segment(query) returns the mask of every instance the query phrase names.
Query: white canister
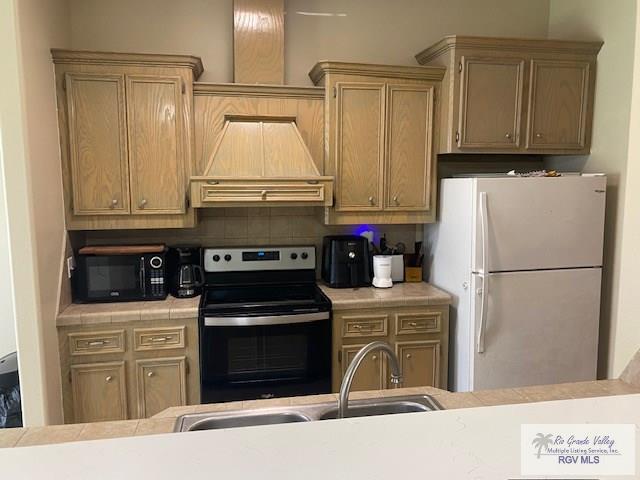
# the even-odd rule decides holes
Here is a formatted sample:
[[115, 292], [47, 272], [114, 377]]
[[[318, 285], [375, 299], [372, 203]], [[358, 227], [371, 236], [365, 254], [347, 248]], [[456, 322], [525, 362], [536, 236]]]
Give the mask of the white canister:
[[393, 284], [391, 274], [392, 276], [392, 256], [388, 255], [375, 255], [373, 258], [373, 272], [374, 270], [373, 286], [379, 288], [390, 288]]

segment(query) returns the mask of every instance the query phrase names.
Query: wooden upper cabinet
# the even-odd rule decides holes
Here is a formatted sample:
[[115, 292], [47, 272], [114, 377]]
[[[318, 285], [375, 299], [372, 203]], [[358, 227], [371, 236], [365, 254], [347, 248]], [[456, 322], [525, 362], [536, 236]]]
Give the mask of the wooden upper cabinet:
[[337, 165], [337, 193], [336, 210], [344, 211], [380, 210], [382, 203], [382, 172], [384, 148], [384, 126], [383, 122], [384, 110], [385, 87], [384, 83], [367, 83], [341, 82], [336, 85], [337, 123], [336, 161]]
[[387, 86], [387, 130], [386, 181], [385, 208], [389, 210], [427, 210], [430, 206], [431, 187], [430, 176], [433, 160], [432, 148], [434, 101], [434, 86], [392, 84]]
[[314, 83], [325, 86], [325, 175], [335, 175], [336, 197], [335, 206], [325, 208], [325, 223], [330, 224], [405, 224], [433, 222], [435, 218], [436, 178], [436, 166], [434, 145], [437, 141], [436, 119], [438, 114], [438, 93], [445, 68], [379, 65], [336, 62], [319, 62], [309, 74]]
[[65, 83], [68, 114], [70, 168], [72, 187], [72, 207], [75, 215], [112, 215], [129, 213], [129, 195], [124, 75], [78, 74], [68, 73], [64, 79]]
[[188, 178], [194, 173], [193, 136], [193, 83], [202, 72], [202, 62], [196, 57], [176, 55], [85, 52], [53, 49], [52, 54], [55, 70], [66, 227], [70, 230], [170, 228], [194, 227], [196, 222], [195, 211], [188, 204]]
[[487, 153], [576, 155], [590, 153], [596, 61], [602, 42], [561, 41], [557, 40], [477, 37], [453, 35], [445, 38], [416, 55], [419, 64], [446, 67], [440, 118], [441, 132], [438, 147], [439, 153]]
[[129, 146], [129, 159], [131, 182], [132, 212], [136, 214], [177, 214], [184, 213], [186, 208], [186, 183], [184, 177], [183, 135], [182, 131], [183, 117], [181, 106], [182, 79], [178, 77], [168, 77], [133, 75], [128, 75], [126, 79]]
[[461, 70], [459, 127], [456, 135], [458, 147], [462, 149], [470, 148], [483, 149], [518, 149], [520, 136], [521, 110], [523, 91], [524, 60], [518, 59], [477, 58], [464, 56], [460, 61]]
[[108, 363], [79, 364], [71, 366], [71, 379], [74, 419], [75, 423], [122, 420], [127, 420], [127, 400], [124, 362], [112, 362]]
[[590, 64], [586, 62], [546, 60], [532, 60], [530, 70], [530, 86], [527, 147], [535, 149], [584, 149], [586, 142], [587, 113], [589, 98], [589, 86]]
[[186, 378], [186, 357], [178, 357], [174, 358], [165, 358], [136, 360], [136, 367], [138, 411], [139, 418], [148, 418], [172, 406], [181, 406], [187, 404]]

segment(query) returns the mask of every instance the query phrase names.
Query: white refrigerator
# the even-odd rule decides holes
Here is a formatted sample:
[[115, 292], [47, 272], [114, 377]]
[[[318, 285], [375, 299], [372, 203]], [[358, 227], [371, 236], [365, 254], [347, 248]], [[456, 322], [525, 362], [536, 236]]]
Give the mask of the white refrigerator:
[[428, 280], [452, 294], [450, 376], [449, 386], [452, 391], [466, 391], [592, 380], [596, 379], [605, 202], [606, 178], [601, 175], [574, 175], [551, 178], [529, 177], [483, 177], [442, 179], [440, 187], [439, 216], [435, 224], [425, 226]]

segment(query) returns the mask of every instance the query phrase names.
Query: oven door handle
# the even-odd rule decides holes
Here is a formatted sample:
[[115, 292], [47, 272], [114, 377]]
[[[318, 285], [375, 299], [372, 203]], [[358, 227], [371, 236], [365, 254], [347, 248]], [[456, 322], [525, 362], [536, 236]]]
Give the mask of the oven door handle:
[[243, 327], [254, 326], [277, 325], [287, 324], [306, 323], [330, 318], [330, 312], [317, 312], [313, 313], [296, 314], [284, 315], [262, 316], [215, 317], [209, 316], [204, 316], [204, 323], [205, 327]]

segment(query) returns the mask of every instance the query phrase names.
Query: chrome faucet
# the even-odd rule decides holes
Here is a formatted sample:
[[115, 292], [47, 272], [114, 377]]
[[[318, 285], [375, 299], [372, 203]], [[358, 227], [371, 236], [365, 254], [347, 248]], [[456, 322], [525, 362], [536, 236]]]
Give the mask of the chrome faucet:
[[348, 367], [343, 378], [340, 390], [338, 402], [338, 418], [344, 418], [348, 410], [348, 397], [354, 377], [359, 367], [366, 355], [373, 351], [380, 350], [386, 353], [389, 359], [392, 372], [391, 377], [391, 382], [397, 387], [402, 381], [402, 377], [398, 359], [393, 349], [388, 343], [381, 341], [375, 341], [366, 345], [360, 350], [357, 353]]

